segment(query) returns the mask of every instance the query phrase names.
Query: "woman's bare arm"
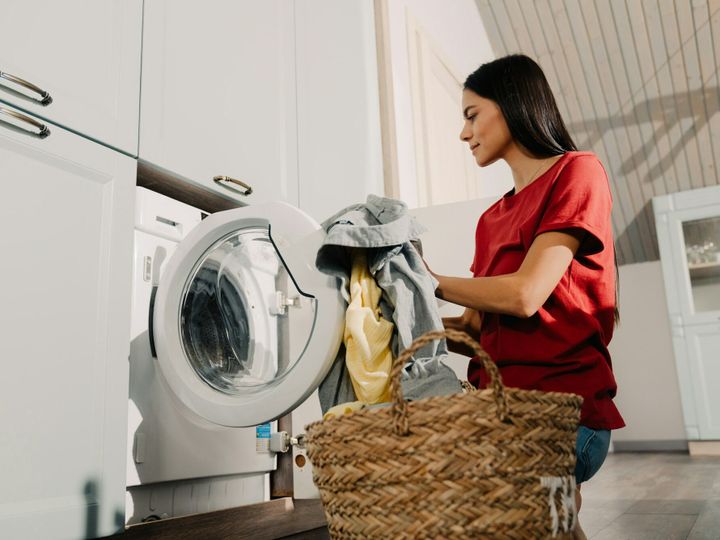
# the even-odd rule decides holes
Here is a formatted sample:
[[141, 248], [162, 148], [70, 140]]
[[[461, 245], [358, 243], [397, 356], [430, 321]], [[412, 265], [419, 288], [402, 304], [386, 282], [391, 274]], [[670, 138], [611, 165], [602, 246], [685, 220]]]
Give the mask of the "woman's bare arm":
[[[510, 274], [489, 277], [465, 278], [434, 275], [439, 282], [436, 293], [438, 297], [474, 310], [507, 314], [519, 317], [530, 317], [544, 304], [566, 271], [579, 247], [581, 239], [573, 234], [565, 232], [554, 231], [537, 235], [518, 271]], [[459, 324], [459, 321], [448, 321], [448, 325]]]

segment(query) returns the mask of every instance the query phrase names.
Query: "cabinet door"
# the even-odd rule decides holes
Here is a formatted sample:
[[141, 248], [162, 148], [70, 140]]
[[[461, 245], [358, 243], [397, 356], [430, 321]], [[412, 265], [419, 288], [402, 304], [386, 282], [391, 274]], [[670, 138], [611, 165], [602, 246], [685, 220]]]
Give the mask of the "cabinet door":
[[[140, 158], [214, 190], [226, 197], [248, 203], [281, 200], [297, 205], [297, 141], [294, 57], [294, 3], [289, 0], [213, 0], [201, 2], [193, 0], [151, 0], [145, 3], [141, 111]], [[242, 196], [243, 188], [226, 182], [213, 182], [215, 176], [227, 176], [252, 185], [252, 195]]]
[[[142, 0], [34, 0], [3, 0], [0, 23], [0, 100], [133, 155], [137, 155], [140, 80], [140, 58], [142, 31]], [[47, 92], [52, 100], [50, 104], [42, 104], [41, 92]], [[35, 86], [37, 90], [20, 83], [17, 78]]]
[[364, 201], [369, 193], [382, 195], [384, 191], [376, 53], [373, 2], [367, 1], [339, 2], [335, 0], [302, 0], [296, 3], [296, 58], [298, 115], [299, 181], [299, 207], [320, 222], [346, 206]]
[[41, 140], [27, 133], [35, 128], [0, 111], [0, 296], [0, 356], [4, 370], [0, 380], [0, 461], [4, 470], [0, 484], [0, 538], [47, 539], [75, 539], [108, 535], [122, 529], [124, 521], [128, 370], [135, 162], [132, 158], [50, 124], [50, 135]]
[[720, 324], [715, 323], [688, 327], [684, 329], [685, 333], [687, 350], [687, 357], [692, 383], [692, 392], [696, 406], [699, 435], [699, 439], [712, 440], [720, 439]]

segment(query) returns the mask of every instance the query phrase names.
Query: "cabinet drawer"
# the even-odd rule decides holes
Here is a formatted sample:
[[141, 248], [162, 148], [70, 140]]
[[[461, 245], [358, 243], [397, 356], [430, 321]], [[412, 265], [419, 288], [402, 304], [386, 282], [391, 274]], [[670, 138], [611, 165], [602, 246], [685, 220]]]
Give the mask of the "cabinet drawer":
[[[137, 156], [142, 25], [142, 0], [34, 0], [4, 0], [0, 20], [0, 73], [0, 100], [132, 155]], [[42, 104], [42, 92], [47, 92], [52, 100], [49, 104]]]

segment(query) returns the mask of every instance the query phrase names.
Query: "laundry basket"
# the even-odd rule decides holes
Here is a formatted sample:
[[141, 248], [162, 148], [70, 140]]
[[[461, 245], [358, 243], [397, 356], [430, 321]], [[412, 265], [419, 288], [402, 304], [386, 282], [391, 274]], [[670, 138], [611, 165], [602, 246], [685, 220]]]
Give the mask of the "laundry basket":
[[[391, 375], [392, 404], [387, 407], [368, 409], [310, 424], [306, 429], [307, 452], [313, 466], [314, 481], [318, 487], [332, 539], [436, 539], [461, 538], [506, 539], [570, 538], [576, 516], [574, 496], [575, 440], [582, 398], [573, 394], [522, 390], [504, 387], [496, 366], [480, 346], [465, 333], [449, 330], [428, 333], [419, 338], [395, 360]], [[402, 366], [424, 343], [446, 337], [470, 345], [481, 359], [491, 381], [489, 389], [405, 402], [399, 382]]]

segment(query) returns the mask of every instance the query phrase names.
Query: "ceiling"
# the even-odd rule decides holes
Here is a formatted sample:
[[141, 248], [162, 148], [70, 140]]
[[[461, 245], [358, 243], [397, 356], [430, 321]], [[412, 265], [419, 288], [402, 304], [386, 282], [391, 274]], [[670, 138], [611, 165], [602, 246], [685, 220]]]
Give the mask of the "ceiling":
[[533, 57], [545, 71], [569, 130], [579, 148], [591, 150], [598, 154], [609, 175], [614, 199], [613, 220], [619, 264], [658, 260], [658, 251], [651, 199], [657, 195], [720, 184], [720, 98], [717, 62], [720, 58], [720, 0], [476, 0], [496, 57], [519, 51]]

